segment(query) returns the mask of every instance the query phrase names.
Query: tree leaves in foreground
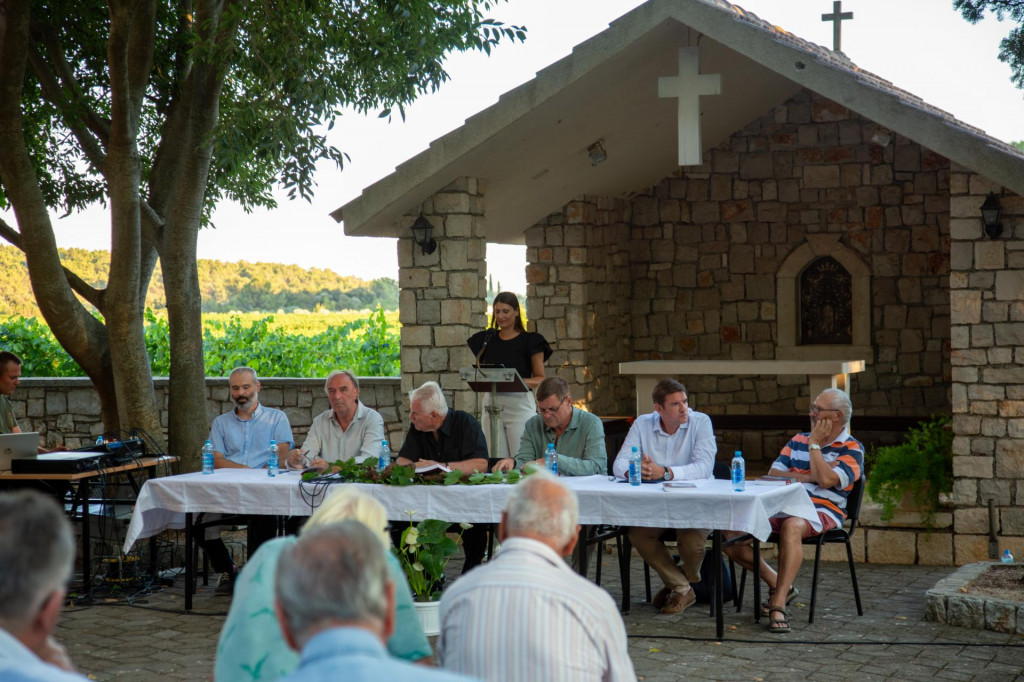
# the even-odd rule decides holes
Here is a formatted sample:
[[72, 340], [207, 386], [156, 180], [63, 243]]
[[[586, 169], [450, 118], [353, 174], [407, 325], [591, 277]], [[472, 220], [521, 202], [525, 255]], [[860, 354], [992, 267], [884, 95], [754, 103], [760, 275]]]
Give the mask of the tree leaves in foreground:
[[1024, 0], [953, 0], [953, 7], [970, 23], [975, 24], [984, 19], [986, 12], [991, 12], [999, 22], [1007, 18], [1018, 23], [1000, 43], [999, 59], [1011, 67], [1011, 81], [1019, 88], [1024, 88], [1024, 26], [1019, 24], [1024, 24]]

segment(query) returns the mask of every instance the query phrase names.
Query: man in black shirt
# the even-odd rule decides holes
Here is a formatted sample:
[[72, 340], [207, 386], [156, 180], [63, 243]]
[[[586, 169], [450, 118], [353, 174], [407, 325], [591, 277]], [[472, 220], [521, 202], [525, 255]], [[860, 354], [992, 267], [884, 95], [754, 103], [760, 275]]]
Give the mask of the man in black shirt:
[[[448, 408], [442, 390], [436, 382], [429, 382], [409, 393], [411, 427], [406, 436], [395, 463], [399, 465], [421, 468], [435, 464], [441, 464], [464, 473], [486, 472], [488, 464], [486, 442], [479, 423], [472, 415], [462, 411]], [[486, 549], [486, 526], [477, 524], [463, 533], [465, 557], [463, 573], [481, 563]]]

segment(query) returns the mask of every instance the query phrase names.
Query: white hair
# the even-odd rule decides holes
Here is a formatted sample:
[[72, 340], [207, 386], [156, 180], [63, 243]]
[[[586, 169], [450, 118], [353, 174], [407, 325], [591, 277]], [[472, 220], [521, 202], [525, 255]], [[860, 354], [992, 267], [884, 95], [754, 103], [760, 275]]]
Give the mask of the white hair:
[[354, 373], [349, 370], [334, 370], [327, 375], [324, 386], [325, 393], [328, 392], [331, 381], [337, 376], [342, 375], [348, 377], [357, 391], [359, 390], [359, 383]]
[[410, 407], [413, 402], [419, 402], [424, 410], [428, 413], [435, 412], [443, 418], [447, 416], [448, 408], [442, 389], [437, 382], [429, 381], [409, 393]]
[[556, 478], [542, 469], [531, 474], [517, 484], [509, 495], [506, 507], [506, 525], [509, 535], [533, 534], [546, 538], [559, 545], [567, 544], [575, 533], [578, 519], [578, 503], [575, 494]]
[[851, 420], [853, 408], [851, 399], [845, 391], [835, 388], [825, 388], [820, 395], [828, 396], [834, 409], [841, 411], [845, 419], [844, 423], [847, 427]]

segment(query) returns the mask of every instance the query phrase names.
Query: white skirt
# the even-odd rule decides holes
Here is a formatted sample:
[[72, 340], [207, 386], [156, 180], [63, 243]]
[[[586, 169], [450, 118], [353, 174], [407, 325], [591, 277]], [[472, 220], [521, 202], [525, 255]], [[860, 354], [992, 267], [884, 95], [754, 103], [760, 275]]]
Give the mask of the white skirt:
[[482, 412], [482, 427], [491, 457], [496, 458], [513, 457], [517, 454], [527, 419], [537, 414], [535, 397], [532, 390], [521, 393], [498, 393], [497, 402], [504, 407], [501, 414], [504, 433], [499, 432], [498, 444], [491, 442], [490, 416], [485, 408], [491, 404], [491, 396], [490, 392], [483, 394], [482, 401], [484, 408]]

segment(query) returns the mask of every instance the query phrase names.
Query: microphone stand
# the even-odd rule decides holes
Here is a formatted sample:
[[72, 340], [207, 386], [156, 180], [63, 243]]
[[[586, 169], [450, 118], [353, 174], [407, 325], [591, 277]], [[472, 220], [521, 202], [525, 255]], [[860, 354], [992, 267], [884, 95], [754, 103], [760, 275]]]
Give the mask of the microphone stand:
[[[504, 432], [501, 414], [503, 407], [497, 400], [497, 384], [491, 381], [491, 402], [485, 409], [489, 416], [491, 456], [496, 458], [500, 448], [501, 438]], [[483, 344], [476, 358], [477, 379], [481, 378], [481, 359], [487, 346], [494, 337], [495, 332], [492, 328], [485, 336]], [[482, 413], [480, 409], [480, 393], [477, 393], [477, 415], [482, 419]]]

